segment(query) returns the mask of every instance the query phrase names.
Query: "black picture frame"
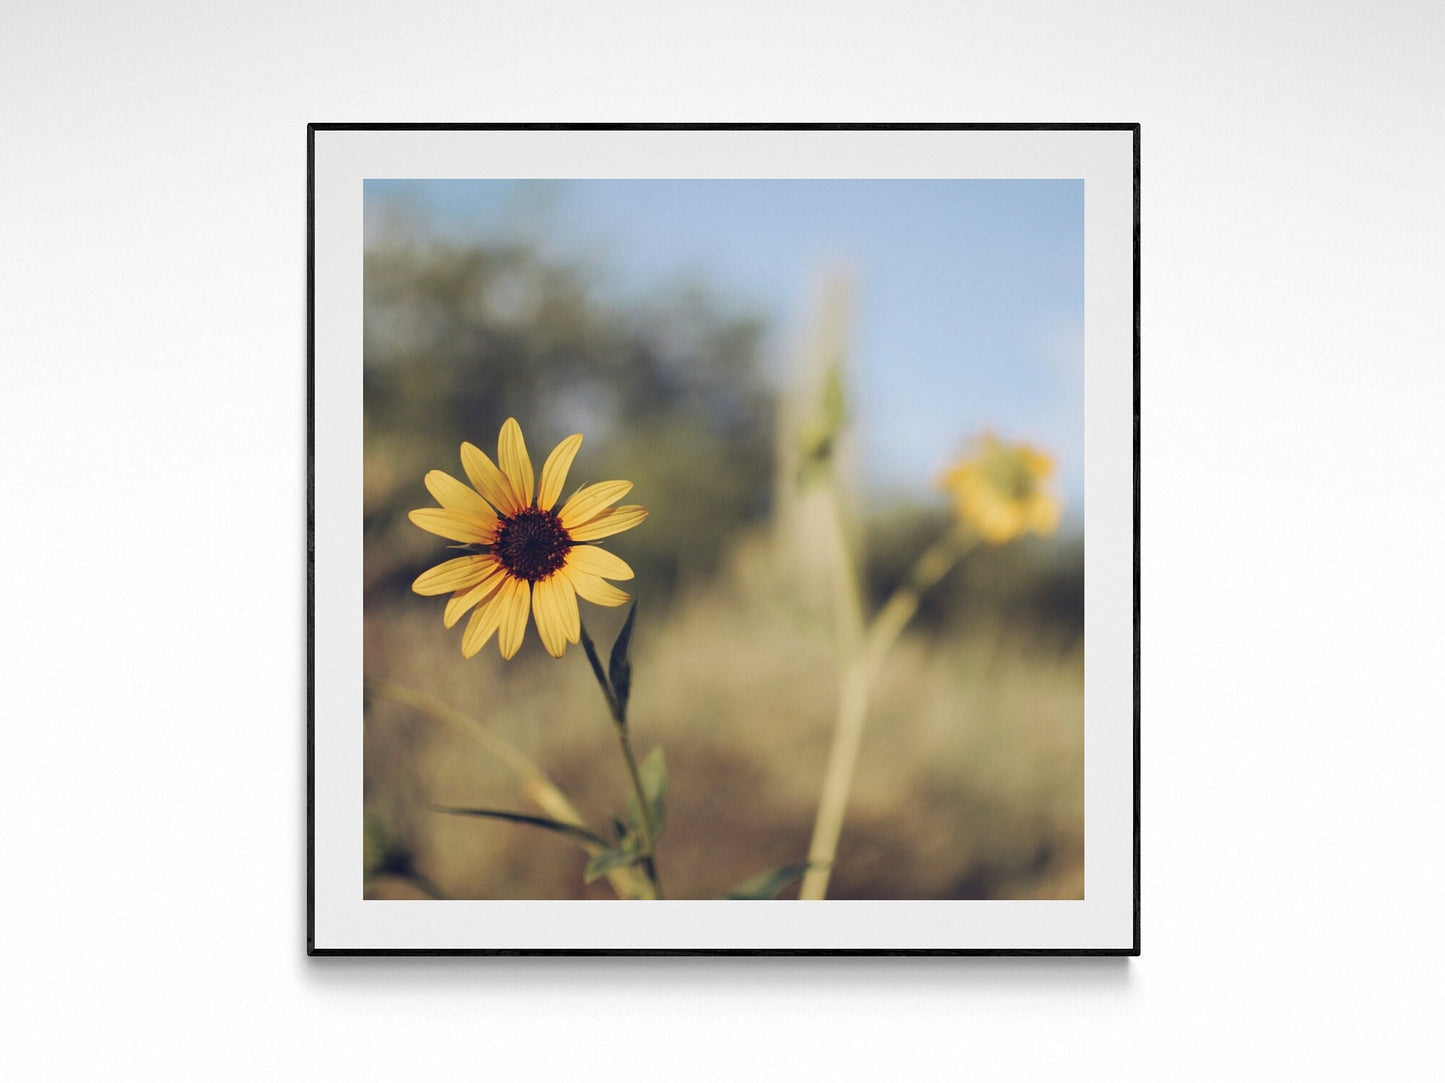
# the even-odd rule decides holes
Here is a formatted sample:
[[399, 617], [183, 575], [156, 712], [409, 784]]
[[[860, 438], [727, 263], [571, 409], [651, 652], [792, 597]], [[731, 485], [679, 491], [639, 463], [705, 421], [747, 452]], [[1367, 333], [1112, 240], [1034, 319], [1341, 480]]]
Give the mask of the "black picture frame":
[[[737, 955], [752, 956], [1137, 956], [1141, 950], [1140, 788], [1141, 782], [1140, 723], [1141, 622], [1140, 617], [1140, 491], [1141, 242], [1140, 125], [1133, 123], [1011, 123], [937, 124], [726, 124], [618, 124], [314, 123], [307, 126], [307, 693], [307, 955], [316, 956], [536, 955], [609, 956]], [[392, 946], [382, 943], [346, 946], [318, 938], [317, 693], [317, 455], [318, 139], [338, 133], [498, 133], [502, 132], [769, 132], [1104, 133], [1126, 133], [1131, 140], [1132, 202], [1132, 475], [1128, 482], [1132, 501], [1132, 713], [1132, 831], [1131, 940], [1106, 946], [985, 946], [949, 945], [933, 947], [743, 947], [700, 944], [688, 947]]]

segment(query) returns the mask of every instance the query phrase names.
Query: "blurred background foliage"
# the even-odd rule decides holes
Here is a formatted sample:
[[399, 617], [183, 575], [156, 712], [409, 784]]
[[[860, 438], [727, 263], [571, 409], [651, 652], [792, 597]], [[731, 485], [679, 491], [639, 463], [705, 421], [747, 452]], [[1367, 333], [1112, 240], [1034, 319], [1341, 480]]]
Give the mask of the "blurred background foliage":
[[[620, 809], [626, 790], [602, 703], [579, 651], [558, 663], [543, 654], [533, 628], [517, 660], [503, 665], [493, 648], [466, 662], [457, 631], [442, 628], [440, 601], [411, 594], [412, 578], [438, 561], [442, 542], [407, 522], [408, 509], [432, 505], [421, 479], [434, 467], [462, 477], [458, 448], [467, 439], [494, 454], [497, 432], [508, 415], [520, 420], [535, 463], [570, 432], [586, 434], [568, 485], [624, 477], [651, 514], [645, 525], [608, 542], [638, 573], [625, 587], [639, 600], [632, 727], [641, 752], [662, 742], [672, 773], [669, 827], [658, 852], [671, 895], [714, 898], [758, 871], [799, 861], [806, 851], [833, 719], [836, 669], [823, 609], [809, 603], [808, 535], [779, 536], [800, 488], [799, 431], [827, 388], [765, 354], [765, 320], [695, 278], [639, 302], [598, 289], [599, 269], [545, 255], [528, 242], [442, 238], [397, 222], [371, 233], [365, 257], [364, 398], [365, 676], [422, 690], [471, 716], [533, 758], [596, 826]], [[1083, 897], [1083, 552], [1078, 530], [974, 553], [932, 592], [889, 661], [876, 694], [831, 898]], [[514, 825], [446, 817], [428, 810], [429, 803], [530, 809], [514, 774], [477, 745], [409, 706], [369, 694], [366, 713], [365, 782], [368, 894], [376, 897], [609, 898], [605, 882], [582, 886], [580, 854], [563, 839]], [[948, 522], [945, 498], [859, 491], [855, 502], [868, 605], [877, 606]], [[583, 605], [583, 619], [598, 640], [609, 644], [623, 612]]]

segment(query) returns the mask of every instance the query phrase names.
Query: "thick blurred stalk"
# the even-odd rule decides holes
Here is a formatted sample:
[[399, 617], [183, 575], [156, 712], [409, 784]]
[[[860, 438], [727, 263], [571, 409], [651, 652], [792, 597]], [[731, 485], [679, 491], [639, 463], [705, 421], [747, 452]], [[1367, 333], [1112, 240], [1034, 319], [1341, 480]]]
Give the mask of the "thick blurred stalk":
[[916, 612], [923, 595], [951, 569], [968, 547], [952, 532], [923, 552], [905, 580], [871, 622], [861, 640], [861, 647], [847, 657], [841, 680], [835, 729], [808, 858], [808, 866], [800, 890], [800, 900], [819, 900], [825, 898], [836, 855], [864, 730], [871, 686], [886, 654]]
[[848, 350], [853, 308], [852, 275], [839, 269], [823, 276], [818, 284], [815, 312], [803, 345], [795, 355], [791, 390], [783, 399], [778, 412], [774, 522], [779, 551], [785, 555], [791, 599], [809, 619], [830, 623], [835, 640], [846, 654], [855, 649], [862, 627], [862, 603], [853, 566], [862, 537], [855, 530], [857, 496], [853, 468], [853, 442], [847, 423]]
[[[847, 276], [835, 275], [825, 281], [820, 306], [801, 365], [801, 391], [783, 422], [789, 426], [779, 444], [779, 462], [787, 472], [779, 477], [779, 525], [785, 541], [799, 557], [799, 584], [828, 592], [840, 670], [837, 714], [800, 899], [824, 899], [834, 863], [864, 730], [870, 690], [882, 660], [914, 614], [923, 595], [952, 567], [962, 553], [962, 545], [952, 533], [925, 551], [901, 585], [870, 624], [866, 622], [855, 481], [850, 467], [846, 361], [853, 292]], [[822, 567], [827, 584], [808, 579]]]
[[864, 600], [860, 582], [861, 536], [855, 529], [856, 491], [850, 468], [847, 354], [853, 303], [850, 277], [836, 272], [822, 280], [817, 308], [804, 349], [799, 353], [795, 392], [782, 414], [778, 450], [778, 527], [784, 551], [792, 553], [799, 599], [807, 613], [811, 599], [827, 597], [839, 669], [839, 709], [823, 785], [802, 897], [822, 898], [840, 832], [866, 714], [867, 678], [859, 663], [864, 651]]

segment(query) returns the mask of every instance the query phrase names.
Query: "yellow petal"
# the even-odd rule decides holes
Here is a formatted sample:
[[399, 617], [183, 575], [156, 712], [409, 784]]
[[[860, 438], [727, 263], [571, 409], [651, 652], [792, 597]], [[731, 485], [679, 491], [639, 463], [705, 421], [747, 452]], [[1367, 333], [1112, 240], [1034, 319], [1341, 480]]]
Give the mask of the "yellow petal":
[[1054, 471], [1054, 461], [1052, 457], [1045, 453], [1030, 447], [1024, 446], [1019, 448], [1018, 453], [1024, 464], [1026, 469], [1035, 479], [1047, 478]]
[[513, 515], [523, 507], [517, 504], [505, 476], [485, 452], [470, 443], [462, 443], [461, 448], [461, 457], [464, 469], [474, 488], [489, 502], [503, 514]]
[[548, 457], [543, 467], [537, 498], [537, 506], [545, 510], [550, 510], [560, 497], [568, 471], [583, 440], [582, 434], [574, 434], [557, 445]]
[[432, 470], [425, 476], [425, 484], [433, 496], [443, 508], [470, 514], [485, 522], [495, 523], [496, 517], [492, 509], [478, 492], [441, 470]]
[[627, 505], [606, 511], [583, 524], [568, 530], [570, 537], [575, 541], [590, 541], [616, 534], [636, 526], [647, 518], [648, 512], [646, 508], [636, 505]]
[[1042, 536], [1052, 534], [1058, 527], [1061, 515], [1061, 507], [1059, 502], [1045, 495], [1041, 494], [1036, 496], [1031, 512], [1029, 525], [1034, 532]]
[[415, 593], [428, 596], [444, 594], [473, 586], [488, 574], [496, 565], [495, 559], [489, 555], [468, 555], [445, 561], [418, 576], [411, 586]]
[[495, 536], [495, 521], [489, 524], [468, 513], [439, 508], [411, 510], [408, 517], [415, 525], [436, 535], [459, 542], [490, 544]]
[[558, 513], [564, 528], [584, 524], [630, 491], [633, 486], [631, 482], [615, 480], [586, 486], [571, 497]]
[[580, 545], [569, 549], [566, 566], [584, 572], [610, 579], [626, 580], [633, 578], [634, 572], [628, 564], [611, 552], [589, 545]]
[[500, 565], [494, 565], [480, 582], [469, 588], [456, 591], [448, 602], [444, 614], [444, 626], [451, 629], [470, 608], [492, 597], [500, 587], [505, 573]]
[[510, 659], [515, 656], [522, 643], [528, 619], [530, 596], [529, 584], [523, 580], [508, 577], [494, 604], [501, 606], [501, 618], [499, 630], [499, 645], [503, 659]]
[[555, 575], [551, 578], [557, 581], [555, 589], [558, 598], [564, 622], [564, 631], [568, 640], [575, 645], [580, 639], [580, 616], [575, 589], [568, 578], [561, 575]]
[[621, 606], [631, 599], [629, 595], [597, 576], [569, 567], [563, 567], [561, 573], [573, 587], [577, 595], [591, 603], [606, 606]]
[[[546, 579], [535, 583], [532, 589], [532, 609], [540, 637], [546, 650], [555, 658], [563, 657], [571, 628], [571, 619], [577, 619], [580, 627], [580, 619], [576, 613], [575, 593], [565, 578], [554, 574]], [[564, 596], [572, 599], [572, 611], [570, 617], [565, 604]]]
[[500, 592], [473, 614], [463, 635], [462, 642], [462, 652], [464, 657], [471, 658], [479, 652], [497, 629], [504, 611], [503, 604], [504, 598]]
[[501, 430], [498, 447], [498, 462], [509, 483], [518, 509], [530, 506], [532, 500], [534, 475], [532, 465], [526, 450], [520, 426], [514, 418], [508, 418]]
[[979, 510], [977, 528], [984, 540], [992, 544], [999, 545], [1009, 542], [1022, 531], [1022, 517], [1015, 507], [997, 504]]
[[609, 552], [605, 549], [599, 549], [593, 545], [574, 545], [566, 554], [566, 567], [572, 568], [613, 580], [630, 580], [634, 572], [625, 561], [614, 552]]

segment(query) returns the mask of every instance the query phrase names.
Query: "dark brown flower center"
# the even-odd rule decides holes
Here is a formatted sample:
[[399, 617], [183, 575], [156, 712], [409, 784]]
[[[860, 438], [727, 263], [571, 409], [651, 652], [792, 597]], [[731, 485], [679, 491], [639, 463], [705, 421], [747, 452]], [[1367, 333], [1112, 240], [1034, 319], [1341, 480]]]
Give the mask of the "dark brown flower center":
[[545, 579], [564, 565], [572, 541], [554, 512], [533, 508], [527, 508], [512, 516], [501, 518], [498, 534], [491, 551], [512, 576], [533, 583]]

